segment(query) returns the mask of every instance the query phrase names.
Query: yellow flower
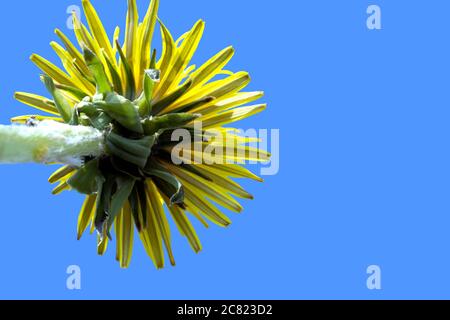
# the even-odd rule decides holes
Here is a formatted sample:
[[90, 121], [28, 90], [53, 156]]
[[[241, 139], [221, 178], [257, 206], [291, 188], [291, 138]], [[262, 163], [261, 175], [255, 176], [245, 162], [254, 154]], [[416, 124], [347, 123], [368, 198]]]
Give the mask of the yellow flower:
[[[31, 59], [44, 73], [42, 79], [54, 99], [50, 99], [33, 94], [18, 92], [15, 96], [17, 100], [51, 115], [32, 117], [37, 120], [49, 119], [74, 125], [93, 126], [105, 133], [105, 154], [98, 158], [86, 157], [81, 168], [68, 165], [63, 166], [50, 177], [49, 182], [58, 184], [53, 193], [58, 194], [65, 190], [74, 189], [87, 195], [78, 219], [78, 239], [91, 223], [91, 232], [98, 231], [98, 254], [104, 254], [111, 238], [110, 229], [115, 231], [117, 259], [123, 269], [130, 265], [135, 227], [148, 254], [158, 269], [165, 266], [165, 249], [173, 266], [175, 261], [171, 246], [171, 236], [166, 211], [171, 215], [178, 229], [197, 253], [203, 248], [188, 217], [189, 213], [207, 226], [209, 222], [225, 227], [232, 222], [218, 207], [220, 206], [238, 213], [243, 209], [235, 198], [252, 199], [251, 195], [231, 179], [240, 178], [261, 179], [239, 164], [246, 160], [267, 161], [270, 156], [267, 152], [248, 146], [254, 140], [240, 136], [235, 130], [225, 126], [265, 110], [264, 104], [241, 107], [262, 97], [263, 92], [240, 92], [251, 82], [247, 72], [232, 72], [224, 69], [234, 54], [233, 47], [225, 48], [198, 68], [190, 63], [204, 31], [204, 22], [200, 20], [186, 33], [176, 40], [163, 23], [159, 21], [162, 37], [162, 53], [158, 59], [156, 52], [150, 49], [157, 20], [159, 0], [152, 0], [144, 19], [139, 23], [135, 0], [128, 0], [124, 45], [119, 44], [120, 28], [116, 28], [113, 39], [109, 39], [95, 9], [88, 0], [82, 2], [87, 21], [86, 27], [74, 13], [73, 18], [79, 49], [59, 30], [55, 31], [63, 45], [52, 41], [51, 46], [60, 58], [65, 71], [38, 55], [32, 55]], [[178, 153], [179, 164], [174, 161], [174, 149], [178, 145], [171, 140], [171, 135], [181, 127], [193, 133], [196, 144]], [[217, 137], [222, 134], [234, 143], [223, 155], [209, 151], [225, 146], [224, 142]], [[202, 130], [197, 133], [203, 141], [198, 142], [193, 124], [201, 120]], [[32, 116], [26, 115], [11, 119], [16, 123], [26, 123]], [[213, 163], [211, 158], [224, 160]]]

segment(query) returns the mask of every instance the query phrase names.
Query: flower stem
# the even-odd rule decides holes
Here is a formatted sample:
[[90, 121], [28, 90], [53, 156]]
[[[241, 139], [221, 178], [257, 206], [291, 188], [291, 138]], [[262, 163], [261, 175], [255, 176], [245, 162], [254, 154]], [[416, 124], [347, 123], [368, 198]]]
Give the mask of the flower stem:
[[19, 163], [62, 163], [72, 165], [81, 165], [81, 158], [87, 156], [100, 156], [104, 151], [104, 136], [102, 132], [92, 127], [78, 126], [73, 126], [52, 121], [43, 121], [32, 127], [19, 125], [7, 126], [0, 126], [0, 163], [6, 163], [10, 164]]

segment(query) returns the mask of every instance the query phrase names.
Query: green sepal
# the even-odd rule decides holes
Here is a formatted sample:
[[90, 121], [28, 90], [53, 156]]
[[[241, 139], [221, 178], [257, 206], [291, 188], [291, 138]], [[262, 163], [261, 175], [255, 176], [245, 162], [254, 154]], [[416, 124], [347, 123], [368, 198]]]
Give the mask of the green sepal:
[[83, 50], [84, 59], [95, 80], [97, 91], [97, 93], [101, 93], [105, 94], [112, 91], [112, 87], [109, 81], [107, 76], [103, 65], [99, 58], [89, 49], [86, 47], [84, 47]]
[[108, 220], [108, 229], [110, 229], [115, 219], [120, 212], [123, 207], [128, 199], [135, 185], [135, 179], [125, 176], [116, 176], [116, 192], [112, 195], [111, 199], [111, 203]]
[[[183, 208], [185, 207], [184, 200], [183, 198], [178, 201], [177, 202], [175, 198], [174, 200], [175, 192], [176, 192], [173, 186], [169, 183], [162, 179], [155, 176], [153, 176], [152, 179], [155, 183], [159, 191], [168, 198], [170, 202], [170, 206], [177, 205]], [[180, 189], [183, 190], [181, 194], [184, 198], [184, 188]]]
[[118, 147], [127, 152], [136, 156], [145, 158], [146, 160], [150, 156], [151, 152], [151, 148], [152, 148], [155, 142], [155, 136], [147, 136], [141, 139], [135, 140], [126, 138], [112, 132], [107, 135], [107, 141], [110, 141]]
[[144, 168], [151, 154], [151, 151], [156, 139], [154, 136], [147, 136], [141, 139], [136, 140], [125, 138], [112, 132], [107, 135], [105, 144], [107, 153], [108, 153], [117, 157], [132, 164], [137, 165], [140, 169]]
[[95, 106], [108, 114], [112, 118], [124, 127], [134, 132], [141, 134], [143, 133], [143, 128], [140, 120], [139, 113], [135, 105], [129, 100], [116, 93], [107, 93], [104, 101], [100, 101], [94, 102]]
[[177, 109], [172, 110], [172, 112], [180, 113], [189, 112], [194, 109], [199, 108], [210, 103], [215, 100], [215, 98], [211, 96], [206, 96], [208, 97], [201, 98], [197, 100], [186, 104], [176, 108]]
[[156, 69], [156, 57], [157, 53], [156, 49], [153, 49], [151, 58], [150, 65], [149, 69]]
[[138, 180], [140, 181], [136, 181], [135, 188], [136, 191], [139, 198], [139, 199], [141, 210], [143, 214], [142, 220], [143, 224], [143, 228], [147, 228], [147, 204], [147, 198], [145, 182], [142, 180]]
[[108, 114], [97, 108], [95, 104], [91, 102], [83, 101], [77, 105], [75, 109], [78, 110], [78, 113], [82, 113], [87, 116], [91, 125], [95, 128], [102, 131], [106, 129], [111, 123], [113, 119]]
[[137, 192], [136, 188], [134, 188], [130, 195], [129, 199], [131, 210], [136, 227], [139, 233], [142, 232], [143, 228], [143, 219], [144, 211], [140, 210], [140, 205], [139, 196]]
[[122, 82], [120, 76], [116, 70], [116, 69], [105, 52], [103, 52], [103, 55], [107, 64], [109, 70], [112, 78], [113, 83], [114, 91], [122, 95], [123, 93], [123, 89]]
[[143, 122], [144, 132], [147, 135], [153, 135], [163, 130], [174, 129], [182, 127], [190, 123], [201, 116], [197, 114], [183, 113], [174, 113], [155, 117], [147, 119]]
[[55, 87], [60, 90], [65, 91], [71, 94], [76, 98], [80, 100], [81, 100], [88, 95], [87, 94], [77, 88], [70, 86], [59, 84], [55, 84]]
[[100, 102], [104, 101], [104, 100], [106, 96], [106, 95], [107, 94], [97, 93], [91, 98], [92, 100], [91, 102], [95, 103], [96, 102]]
[[130, 65], [125, 55], [119, 42], [116, 39], [116, 44], [125, 73], [126, 77], [126, 86], [125, 93], [127, 98], [131, 100], [135, 100], [136, 90], [136, 85], [132, 70]]
[[113, 155], [137, 166], [141, 168], [145, 167], [147, 160], [147, 159], [131, 154], [118, 147], [110, 141], [108, 139], [105, 144], [106, 148], [106, 152], [111, 155]]
[[46, 75], [42, 75], [42, 79], [47, 89], [54, 99], [55, 105], [58, 111], [63, 119], [66, 123], [69, 123], [72, 117], [72, 107], [71, 105], [64, 96], [60, 90], [56, 88], [55, 84], [52, 78]]
[[90, 195], [95, 193], [98, 191], [98, 187], [97, 180], [103, 180], [103, 176], [99, 168], [99, 163], [98, 159], [94, 159], [87, 163], [82, 167], [67, 181], [70, 187], [83, 194]]
[[99, 112], [97, 116], [94, 116], [89, 119], [93, 127], [101, 131], [106, 129], [111, 123], [112, 122], [112, 118], [107, 114], [103, 112]]
[[116, 156], [111, 156], [111, 164], [114, 169], [118, 172], [125, 175], [131, 177], [129, 178], [138, 179], [144, 177], [144, 173], [143, 173], [141, 168], [140, 168], [136, 165], [124, 160], [123, 159]]
[[150, 105], [152, 101], [155, 86], [160, 80], [160, 71], [155, 69], [147, 69], [149, 70], [145, 70], [144, 79], [144, 92], [145, 98], [148, 104]]
[[214, 183], [214, 180], [208, 176], [204, 174], [200, 171], [196, 169], [195, 165], [186, 164], [182, 164], [181, 163], [180, 168], [194, 174], [195, 175], [200, 177], [209, 182]]
[[171, 190], [169, 195], [171, 205], [178, 204], [183, 204], [185, 195], [183, 186], [181, 182], [173, 175], [166, 171], [163, 167], [159, 165], [154, 162], [150, 162], [144, 170], [145, 174], [151, 177], [155, 177], [163, 181], [169, 185]]
[[96, 212], [94, 221], [94, 225], [99, 234], [103, 236], [106, 232], [108, 230], [104, 228], [108, 221], [110, 214], [111, 203], [111, 199], [115, 182], [115, 177], [111, 174], [106, 176], [106, 179], [101, 180], [97, 180], [99, 185], [98, 190], [98, 194]]
[[144, 75], [143, 92], [142, 94], [136, 102], [139, 107], [139, 113], [141, 117], [146, 117], [150, 115], [151, 111], [151, 105], [153, 97], [153, 94], [155, 86], [160, 80], [160, 71], [155, 69], [150, 69], [145, 71]]
[[85, 114], [89, 117], [93, 116], [98, 115], [99, 111], [92, 102], [85, 101], [83, 100], [75, 106], [75, 110], [76, 109], [80, 112]]
[[[209, 141], [214, 138], [216, 137], [216, 135], [209, 131], [205, 130], [199, 130], [195, 128], [191, 127], [184, 127], [183, 130], [187, 130], [185, 131], [190, 133], [191, 142], [202, 141]], [[158, 143], [161, 145], [175, 145], [179, 143], [180, 142], [173, 141], [172, 137], [177, 128], [173, 129], [170, 129], [163, 132], [158, 137]]]
[[152, 115], [156, 115], [175, 102], [180, 98], [189, 90], [192, 85], [192, 80], [189, 80], [181, 86], [172, 93], [168, 95], [168, 96], [157, 102], [152, 105]]
[[79, 114], [77, 109], [75, 107], [72, 111], [72, 116], [70, 121], [69, 124], [73, 126], [78, 126], [80, 123]]

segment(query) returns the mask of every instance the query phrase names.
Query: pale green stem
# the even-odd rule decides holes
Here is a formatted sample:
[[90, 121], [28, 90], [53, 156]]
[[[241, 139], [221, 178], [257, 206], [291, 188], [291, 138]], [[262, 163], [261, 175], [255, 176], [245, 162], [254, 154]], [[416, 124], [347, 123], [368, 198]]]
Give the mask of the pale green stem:
[[32, 127], [20, 125], [6, 126], [0, 126], [0, 163], [6, 163], [10, 164], [19, 163], [62, 163], [76, 166], [81, 164], [82, 157], [89, 156], [98, 156], [104, 153], [104, 136], [102, 132], [92, 127], [78, 126], [73, 126], [52, 121], [43, 121]]

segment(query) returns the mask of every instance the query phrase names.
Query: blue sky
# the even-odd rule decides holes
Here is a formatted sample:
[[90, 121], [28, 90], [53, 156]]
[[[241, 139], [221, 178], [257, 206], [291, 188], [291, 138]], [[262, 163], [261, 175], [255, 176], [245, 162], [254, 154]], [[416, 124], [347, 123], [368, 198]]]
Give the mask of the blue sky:
[[[0, 166], [2, 200], [0, 243], [0, 298], [117, 299], [266, 299], [355, 298], [360, 299], [401, 298], [450, 298], [450, 153], [448, 149], [450, 106], [450, 27], [448, 23], [449, 1], [305, 0], [255, 1], [162, 0], [160, 16], [175, 36], [185, 33], [198, 18], [206, 20], [206, 32], [194, 61], [200, 63], [231, 43], [237, 50], [229, 69], [249, 71], [252, 76], [251, 90], [265, 90], [269, 110], [239, 124], [244, 128], [281, 129], [280, 173], [265, 178], [265, 183], [244, 182], [256, 200], [244, 202], [245, 210], [242, 215], [231, 215], [234, 223], [228, 230], [212, 226], [208, 231], [195, 223], [204, 247], [202, 254], [195, 255], [181, 236], [173, 232], [177, 267], [156, 271], [137, 240], [131, 267], [127, 270], [118, 269], [112, 249], [105, 257], [96, 257], [96, 239], [90, 235], [76, 242], [76, 219], [83, 198], [74, 192], [53, 197], [47, 179], [54, 168], [35, 165]], [[33, 112], [11, 98], [16, 90], [46, 94], [38, 78], [39, 71], [28, 59], [33, 52], [57, 61], [48, 43], [57, 38], [53, 33], [55, 26], [66, 31], [67, 7], [82, 3], [76, 0], [4, 1], [0, 30], [2, 49], [0, 53], [0, 88], [0, 123], [8, 123], [10, 117]], [[92, 0], [111, 34], [115, 25], [124, 25], [126, 0]], [[82, 291], [69, 291], [66, 287], [66, 268], [70, 265], [79, 265], [82, 273]], [[379, 5], [382, 11], [382, 30], [368, 30], [366, 8], [372, 4]], [[381, 268], [382, 290], [368, 290], [366, 268], [375, 264]], [[142, 11], [146, 8], [147, 0], [137, 0]], [[154, 44], [159, 48], [159, 32]]]

